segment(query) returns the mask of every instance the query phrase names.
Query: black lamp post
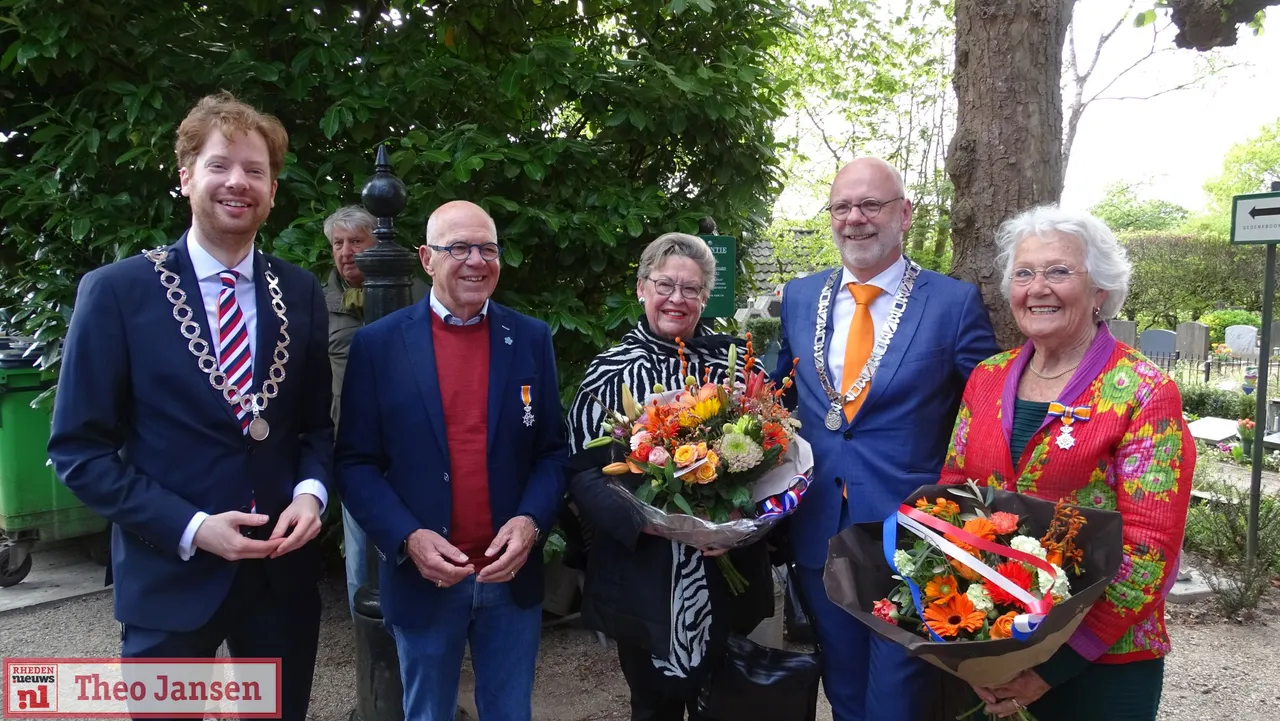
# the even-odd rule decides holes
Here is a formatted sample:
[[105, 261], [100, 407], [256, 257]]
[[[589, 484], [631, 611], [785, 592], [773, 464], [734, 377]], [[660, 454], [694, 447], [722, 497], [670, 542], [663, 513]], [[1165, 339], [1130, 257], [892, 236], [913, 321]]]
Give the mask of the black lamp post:
[[[385, 146], [380, 145], [377, 151], [375, 173], [362, 190], [362, 204], [378, 221], [373, 234], [377, 243], [355, 256], [356, 265], [364, 276], [364, 323], [371, 323], [411, 303], [411, 276], [418, 262], [416, 255], [395, 243], [394, 219], [406, 206], [406, 187], [391, 171]], [[351, 715], [352, 721], [403, 721], [403, 693], [396, 647], [385, 627], [380, 607], [378, 570], [380, 561], [378, 550], [371, 542], [367, 545], [367, 582], [354, 595], [357, 685], [357, 704]]]

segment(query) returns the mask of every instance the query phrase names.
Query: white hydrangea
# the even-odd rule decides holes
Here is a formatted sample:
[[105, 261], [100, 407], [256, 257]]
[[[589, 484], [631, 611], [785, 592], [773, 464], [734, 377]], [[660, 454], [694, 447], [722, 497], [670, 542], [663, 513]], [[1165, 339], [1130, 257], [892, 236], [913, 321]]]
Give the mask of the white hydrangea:
[[1037, 569], [1038, 575], [1038, 590], [1043, 595], [1050, 591], [1054, 594], [1063, 598], [1069, 597], [1069, 580], [1066, 575], [1064, 570], [1055, 564], [1051, 564], [1056, 574], [1053, 578], [1042, 570]]
[[914, 563], [910, 555], [904, 550], [899, 549], [894, 551], [893, 561], [895, 566], [903, 577], [909, 577], [913, 575], [915, 570]]
[[986, 589], [981, 583], [972, 583], [966, 591], [966, 595], [973, 604], [975, 609], [984, 613], [993, 618], [997, 617], [995, 606]]
[[1047, 558], [1047, 552], [1042, 546], [1039, 540], [1023, 535], [1017, 535], [1010, 542], [1010, 546], [1015, 550], [1035, 556], [1041, 559]]

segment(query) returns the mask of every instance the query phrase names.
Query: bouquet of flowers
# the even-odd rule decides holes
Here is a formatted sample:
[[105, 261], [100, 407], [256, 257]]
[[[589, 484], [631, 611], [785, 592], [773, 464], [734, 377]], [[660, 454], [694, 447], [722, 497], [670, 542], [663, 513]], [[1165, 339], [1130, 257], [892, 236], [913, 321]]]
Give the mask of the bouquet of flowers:
[[[1066, 642], [1115, 576], [1122, 561], [1122, 522], [1117, 512], [1078, 508], [969, 483], [963, 486], [941, 485], [919, 488], [885, 522], [850, 526], [832, 541], [826, 584], [830, 598], [880, 635], [905, 647], [910, 655], [920, 657], [977, 687], [1005, 684], [1023, 670], [1044, 662]], [[1023, 710], [1017, 718], [1033, 721]], [[899, 526], [910, 532], [899, 537]]]
[[[643, 404], [636, 403], [630, 389], [623, 385], [622, 409], [607, 409], [602, 436], [585, 444], [588, 448], [614, 444], [622, 448], [623, 458], [602, 468], [607, 475], [638, 474], [644, 479], [634, 491], [616, 483], [611, 486], [633, 503], [655, 535], [704, 548], [722, 549], [747, 545], [763, 537], [781, 518], [794, 511], [804, 493], [813, 462], [808, 444], [795, 433], [800, 424], [778, 400], [792, 380], [788, 376], [780, 389], [761, 371], [755, 371], [749, 333], [743, 373], [746, 383], [735, 383], [737, 346], [730, 346], [727, 377], [715, 380], [705, 373], [701, 384], [689, 376], [682, 341], [678, 338], [685, 387], [669, 391], [658, 386]], [[746, 581], [724, 554], [716, 558], [733, 593], [744, 590]]]

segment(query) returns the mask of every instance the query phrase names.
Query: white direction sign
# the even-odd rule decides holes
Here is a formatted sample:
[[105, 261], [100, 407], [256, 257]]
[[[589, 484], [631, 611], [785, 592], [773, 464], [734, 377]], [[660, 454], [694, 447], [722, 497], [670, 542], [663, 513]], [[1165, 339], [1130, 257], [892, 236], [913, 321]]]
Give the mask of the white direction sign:
[[1233, 197], [1232, 228], [1231, 243], [1252, 243], [1257, 244], [1280, 243], [1280, 192], [1239, 195]]

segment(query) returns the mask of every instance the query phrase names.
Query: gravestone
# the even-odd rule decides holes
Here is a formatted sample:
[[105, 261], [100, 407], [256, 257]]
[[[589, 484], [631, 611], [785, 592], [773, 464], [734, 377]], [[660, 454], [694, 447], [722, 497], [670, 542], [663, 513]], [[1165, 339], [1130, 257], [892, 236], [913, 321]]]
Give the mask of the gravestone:
[[1119, 341], [1131, 347], [1137, 347], [1137, 325], [1136, 321], [1130, 321], [1115, 319], [1107, 322], [1108, 327], [1112, 335]]
[[1176, 349], [1176, 334], [1172, 331], [1160, 329], [1153, 329], [1142, 332], [1141, 337], [1141, 343], [1140, 352], [1146, 356], [1172, 356]]
[[1211, 417], [1203, 417], [1189, 424], [1189, 430], [1194, 438], [1215, 444], [1238, 436], [1238, 426], [1236, 420]]
[[1258, 329], [1251, 326], [1236, 325], [1227, 327], [1225, 331], [1225, 342], [1235, 356], [1248, 359], [1257, 358], [1257, 345]]
[[1271, 344], [1273, 349], [1280, 347], [1280, 321], [1275, 321], [1272, 326], [1270, 338]]
[[1176, 347], [1182, 359], [1203, 360], [1209, 357], [1209, 327], [1203, 323], [1195, 322], [1185, 322], [1177, 326], [1177, 343]]

